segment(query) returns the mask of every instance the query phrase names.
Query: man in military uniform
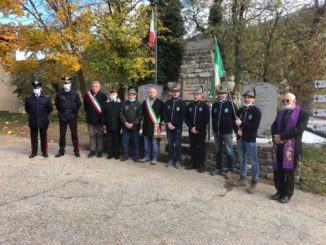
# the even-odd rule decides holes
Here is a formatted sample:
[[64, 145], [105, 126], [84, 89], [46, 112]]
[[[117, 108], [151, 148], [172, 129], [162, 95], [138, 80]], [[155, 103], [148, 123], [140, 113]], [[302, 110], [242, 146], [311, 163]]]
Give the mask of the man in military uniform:
[[191, 156], [191, 164], [185, 168], [187, 169], [191, 169], [198, 168], [199, 173], [203, 173], [205, 169], [204, 163], [205, 161], [205, 145], [206, 131], [207, 125], [209, 121], [209, 108], [207, 104], [202, 101], [203, 92], [202, 87], [193, 92], [194, 101], [190, 103], [186, 106], [185, 121], [189, 129], [190, 146]]
[[106, 129], [107, 137], [107, 148], [108, 154], [107, 159], [110, 159], [114, 157], [115, 159], [119, 159], [120, 153], [119, 155], [120, 147], [120, 132], [121, 126], [119, 116], [121, 105], [120, 101], [118, 97], [118, 94], [116, 89], [111, 89], [110, 91], [108, 100], [103, 104], [103, 114], [102, 112], [103, 120], [103, 124]]
[[157, 98], [157, 90], [154, 86], [148, 89], [148, 98], [143, 101], [142, 107], [144, 120], [143, 121], [143, 128], [142, 132], [144, 137], [144, 148], [145, 154], [144, 158], [139, 161], [143, 162], [150, 161], [151, 157], [150, 154], [152, 151], [152, 159], [151, 164], [156, 166], [159, 153], [159, 140], [161, 136], [161, 123], [163, 114], [164, 102]]
[[91, 84], [91, 90], [86, 93], [84, 97], [84, 109], [86, 113], [86, 121], [88, 126], [88, 130], [90, 139], [90, 151], [88, 157], [90, 158], [96, 155], [98, 158], [102, 158], [103, 142], [103, 136], [102, 111], [103, 105], [107, 99], [106, 95], [100, 91], [101, 89], [101, 85], [99, 81], [93, 81]]
[[65, 152], [66, 140], [66, 135], [68, 124], [71, 132], [71, 136], [74, 149], [74, 153], [76, 157], [80, 157], [79, 148], [77, 129], [77, 118], [78, 112], [81, 106], [80, 98], [77, 92], [71, 89], [71, 78], [68, 76], [66, 76], [61, 79], [63, 82], [63, 88], [59, 90], [56, 96], [55, 101], [55, 105], [58, 111], [59, 115], [60, 138], [59, 143], [59, 151], [55, 157], [59, 157], [63, 156]]
[[123, 151], [121, 161], [126, 161], [128, 158], [128, 150], [129, 140], [131, 140], [133, 145], [132, 144], [133, 154], [132, 152], [134, 162], [139, 162], [139, 136], [140, 126], [142, 118], [142, 107], [141, 103], [137, 99], [137, 93], [135, 89], [129, 89], [128, 94], [128, 100], [124, 101], [121, 107], [120, 114], [120, 119], [122, 126], [122, 141]]
[[238, 151], [240, 162], [240, 180], [239, 184], [242, 186], [246, 186], [247, 168], [247, 155], [250, 160], [252, 165], [252, 175], [250, 188], [248, 190], [249, 194], [254, 194], [259, 177], [259, 164], [257, 154], [257, 147], [256, 142], [257, 134], [261, 119], [261, 112], [258, 107], [254, 104], [256, 95], [256, 93], [254, 89], [246, 91], [243, 95], [244, 99], [243, 106], [238, 110], [237, 115], [237, 119], [235, 120], [237, 137], [237, 143]]
[[233, 130], [235, 125], [236, 113], [236, 107], [232, 102], [227, 99], [228, 91], [221, 87], [218, 91], [218, 97], [217, 101], [213, 104], [211, 113], [213, 133], [215, 143], [216, 155], [216, 169], [211, 172], [211, 175], [220, 174], [221, 176], [223, 172], [222, 155], [222, 148], [224, 143], [227, 155], [228, 167], [225, 177], [229, 178], [230, 173], [233, 169], [235, 160], [234, 159], [233, 147], [232, 143], [233, 137]]
[[33, 94], [25, 98], [25, 110], [28, 115], [30, 131], [31, 139], [31, 153], [29, 158], [33, 158], [37, 155], [38, 147], [38, 131], [40, 132], [41, 148], [42, 156], [46, 158], [48, 157], [47, 131], [49, 124], [49, 115], [52, 111], [52, 104], [50, 98], [46, 96], [42, 93], [42, 83], [37, 81], [32, 82], [33, 90]]
[[172, 90], [172, 95], [171, 99], [165, 102], [164, 113], [164, 120], [166, 125], [166, 129], [168, 142], [168, 162], [166, 163], [166, 167], [172, 166], [175, 162], [175, 166], [178, 170], [180, 168], [181, 154], [181, 146], [182, 126], [184, 119], [185, 115], [185, 111], [186, 105], [184, 101], [180, 99], [180, 88], [176, 85]]

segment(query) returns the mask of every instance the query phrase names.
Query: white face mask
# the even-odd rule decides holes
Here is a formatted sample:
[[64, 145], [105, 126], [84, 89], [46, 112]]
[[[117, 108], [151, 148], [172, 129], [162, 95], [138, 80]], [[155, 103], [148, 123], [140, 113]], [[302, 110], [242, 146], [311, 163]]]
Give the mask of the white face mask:
[[135, 102], [137, 100], [134, 98], [129, 98], [128, 100], [131, 102]]
[[295, 106], [290, 104], [286, 104], [288, 105], [285, 105], [281, 108], [284, 110], [293, 110]]
[[37, 98], [38, 97], [41, 95], [41, 89], [39, 88], [35, 88], [34, 90], [33, 88], [33, 92]]
[[69, 92], [71, 88], [71, 84], [64, 84], [63, 87], [65, 92]]
[[117, 96], [109, 95], [111, 96], [109, 96], [111, 101], [115, 102], [117, 100]]
[[247, 107], [251, 106], [253, 103], [254, 102], [251, 102], [247, 104], [245, 103], [242, 104], [246, 107]]

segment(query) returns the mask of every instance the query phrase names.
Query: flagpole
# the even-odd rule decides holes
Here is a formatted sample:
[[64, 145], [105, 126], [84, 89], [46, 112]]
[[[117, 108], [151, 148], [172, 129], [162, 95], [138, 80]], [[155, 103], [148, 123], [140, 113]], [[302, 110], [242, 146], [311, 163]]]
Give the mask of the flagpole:
[[155, 7], [154, 5], [155, 19], [155, 33], [156, 31], [155, 35], [156, 39], [155, 37], [155, 85], [157, 85], [158, 71], [158, 54], [157, 43], [158, 35], [157, 37], [158, 32], [157, 27], [157, 10], [158, 0], [156, 1], [154, 1]]

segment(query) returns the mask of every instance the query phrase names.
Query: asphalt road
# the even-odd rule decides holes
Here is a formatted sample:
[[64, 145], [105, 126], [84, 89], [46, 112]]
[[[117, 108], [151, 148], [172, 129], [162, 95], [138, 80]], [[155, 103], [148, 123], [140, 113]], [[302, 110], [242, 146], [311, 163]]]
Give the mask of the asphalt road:
[[[78, 159], [73, 156], [72, 149], [68, 147], [66, 156], [56, 159], [54, 155], [58, 149], [57, 144], [50, 144], [50, 156], [47, 160], [40, 156], [33, 159], [28, 158], [30, 151], [29, 139], [10, 136], [0, 135], [1, 154], [0, 173], [0, 244], [326, 244], [326, 197], [302, 192], [297, 189], [290, 203], [281, 204], [268, 198], [274, 193], [274, 187], [260, 183], [254, 195], [248, 194], [245, 187], [234, 187], [231, 182], [220, 176], [211, 177], [208, 173], [201, 174], [183, 169], [166, 168], [163, 164], [152, 166], [147, 163], [134, 163], [130, 161], [123, 162], [101, 158], [88, 159], [86, 150], [81, 152], [82, 157]], [[232, 178], [237, 179], [237, 175], [233, 174]]]

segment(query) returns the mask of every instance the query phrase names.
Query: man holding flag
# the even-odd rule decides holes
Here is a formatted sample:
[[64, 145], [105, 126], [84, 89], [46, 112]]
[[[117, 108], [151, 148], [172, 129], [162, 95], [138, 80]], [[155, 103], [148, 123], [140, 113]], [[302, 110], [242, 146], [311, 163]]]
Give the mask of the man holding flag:
[[88, 127], [90, 142], [90, 152], [88, 156], [89, 158], [94, 157], [97, 151], [97, 157], [102, 157], [103, 144], [102, 117], [101, 112], [102, 114], [102, 105], [106, 102], [107, 98], [105, 94], [101, 92], [101, 85], [99, 81], [93, 81], [91, 84], [91, 90], [86, 93], [84, 99], [84, 107], [86, 114], [86, 119]]

